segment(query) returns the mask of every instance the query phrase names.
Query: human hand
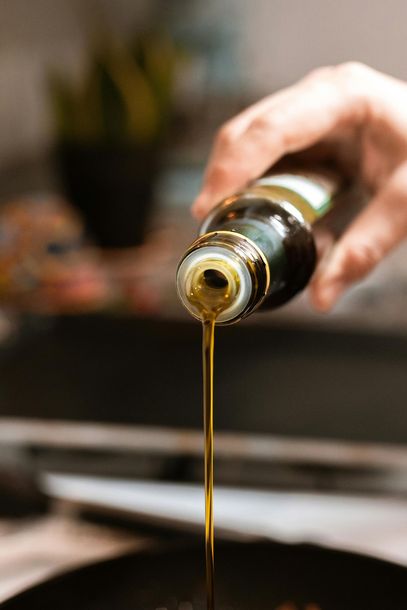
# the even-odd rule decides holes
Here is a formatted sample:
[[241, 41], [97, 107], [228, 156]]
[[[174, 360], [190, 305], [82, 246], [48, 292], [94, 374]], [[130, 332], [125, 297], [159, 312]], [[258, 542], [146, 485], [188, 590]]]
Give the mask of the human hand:
[[348, 287], [366, 276], [385, 256], [388, 252], [407, 236], [407, 84], [359, 63], [347, 63], [338, 66], [317, 69], [293, 86], [265, 98], [226, 123], [219, 131], [207, 167], [201, 192], [193, 205], [193, 213], [200, 219], [222, 199], [245, 186], [249, 182], [262, 174], [284, 156], [316, 147], [334, 154], [340, 164], [350, 163], [350, 169], [371, 193], [370, 202], [354, 220], [327, 255], [321, 258], [310, 286], [313, 305], [320, 311], [329, 310]]

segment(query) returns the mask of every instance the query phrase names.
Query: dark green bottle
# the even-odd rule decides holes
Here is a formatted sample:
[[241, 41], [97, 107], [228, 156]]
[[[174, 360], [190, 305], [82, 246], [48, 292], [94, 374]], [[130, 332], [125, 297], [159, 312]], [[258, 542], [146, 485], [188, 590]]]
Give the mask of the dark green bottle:
[[323, 172], [298, 172], [271, 174], [254, 182], [244, 190], [224, 200], [212, 210], [201, 225], [199, 238], [193, 243], [182, 258], [177, 271], [177, 289], [184, 306], [197, 318], [202, 319], [202, 308], [206, 305], [205, 300], [222, 303], [216, 323], [227, 324], [237, 322], [259, 308], [275, 308], [287, 302], [305, 287], [313, 274], [316, 264], [316, 250], [311, 226], [332, 208], [340, 189], [340, 182], [337, 177]]

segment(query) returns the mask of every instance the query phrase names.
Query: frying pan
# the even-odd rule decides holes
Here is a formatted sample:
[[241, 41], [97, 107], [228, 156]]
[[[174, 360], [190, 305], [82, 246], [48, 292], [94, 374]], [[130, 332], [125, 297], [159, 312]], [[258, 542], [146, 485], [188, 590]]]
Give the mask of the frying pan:
[[[407, 606], [407, 570], [401, 566], [359, 555], [307, 545], [289, 545], [270, 542], [226, 542], [218, 545], [216, 551], [216, 586], [217, 610], [273, 610], [283, 603], [291, 600], [299, 610], [305, 610], [307, 604], [317, 604], [321, 610], [405, 610]], [[204, 556], [202, 544], [185, 545], [177, 547], [172, 545], [140, 552], [89, 566], [52, 579], [35, 587], [0, 605], [2, 610], [205, 610], [204, 569]]]

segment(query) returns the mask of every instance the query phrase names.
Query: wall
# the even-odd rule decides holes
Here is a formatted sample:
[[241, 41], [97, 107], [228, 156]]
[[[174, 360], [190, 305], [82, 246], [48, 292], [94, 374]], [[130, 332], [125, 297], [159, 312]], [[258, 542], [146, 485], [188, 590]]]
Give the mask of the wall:
[[[230, 25], [235, 34], [239, 51], [235, 61], [241, 64], [243, 86], [252, 90], [252, 98], [290, 83], [315, 66], [336, 63], [350, 59], [361, 60], [400, 77], [407, 78], [407, 61], [406, 42], [407, 0], [297, 0], [201, 0], [200, 19], [213, 23], [217, 21]], [[100, 16], [101, 9], [106, 9], [111, 25], [120, 30], [126, 29], [146, 16], [154, 4], [152, 0], [23, 0], [0, 0], [0, 167], [18, 158], [39, 154], [49, 144], [51, 132], [45, 92], [46, 72], [53, 65], [69, 65], [74, 71], [80, 62], [88, 29]], [[173, 8], [176, 0], [168, 0]], [[191, 0], [185, 6], [195, 6]]]
[[248, 83], [258, 91], [266, 92], [289, 84], [316, 66], [334, 64], [348, 60], [358, 60], [407, 80], [407, 40], [406, 36], [407, 14], [407, 2], [402, 0], [256, 0], [252, 2], [238, 0], [244, 25], [242, 40], [242, 56]]

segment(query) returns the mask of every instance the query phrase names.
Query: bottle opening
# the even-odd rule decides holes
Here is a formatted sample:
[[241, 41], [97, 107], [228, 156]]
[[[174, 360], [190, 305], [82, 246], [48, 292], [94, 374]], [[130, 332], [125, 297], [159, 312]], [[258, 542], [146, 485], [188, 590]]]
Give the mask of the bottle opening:
[[209, 243], [191, 250], [182, 260], [177, 271], [177, 286], [179, 295], [184, 305], [193, 316], [201, 320], [209, 316], [215, 317], [217, 323], [229, 323], [237, 320], [248, 304], [252, 291], [252, 278], [247, 264], [229, 245]]
[[225, 289], [228, 285], [228, 280], [225, 275], [221, 271], [214, 269], [206, 269], [203, 274], [203, 279], [208, 288], [215, 289]]
[[217, 318], [220, 314], [230, 307], [231, 304], [235, 299], [239, 290], [239, 279], [235, 272], [223, 261], [212, 261], [208, 260], [196, 265], [191, 272], [189, 289], [187, 297], [191, 305], [198, 311], [201, 318], [213, 317]]

